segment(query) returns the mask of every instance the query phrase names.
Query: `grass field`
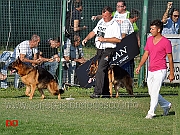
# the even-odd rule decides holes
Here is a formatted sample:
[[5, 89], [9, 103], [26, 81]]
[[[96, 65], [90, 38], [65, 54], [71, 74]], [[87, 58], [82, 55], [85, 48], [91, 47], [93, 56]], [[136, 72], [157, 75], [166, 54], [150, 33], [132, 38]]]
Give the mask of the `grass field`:
[[[52, 96], [46, 90], [45, 94], [47, 99], [41, 100], [40, 95], [37, 90], [32, 101], [30, 100], [24, 94], [24, 88], [19, 89], [17, 90], [13, 88], [3, 89], [0, 90], [0, 135], [12, 135], [16, 134], [21, 135], [25, 135], [29, 134], [34, 135], [80, 135], [145, 135], [179, 135], [179, 115], [178, 111], [179, 107], [179, 99], [178, 92], [179, 88], [168, 87], [164, 87], [161, 91], [165, 98], [170, 101], [173, 105], [170, 111], [170, 115], [166, 116], [162, 116], [162, 109], [158, 106], [156, 111], [157, 117], [151, 120], [148, 120], [144, 118], [149, 108], [149, 97], [147, 93], [147, 88], [134, 88], [135, 97], [131, 97], [127, 96], [126, 91], [122, 89], [120, 93], [121, 97], [117, 98], [105, 99], [90, 99], [89, 96], [93, 89], [86, 89], [75, 87], [71, 87], [62, 95], [62, 99], [59, 101], [56, 96]], [[6, 120], [18, 120], [18, 127], [6, 127]], [[67, 101], [65, 98], [72, 96], [76, 100]]]

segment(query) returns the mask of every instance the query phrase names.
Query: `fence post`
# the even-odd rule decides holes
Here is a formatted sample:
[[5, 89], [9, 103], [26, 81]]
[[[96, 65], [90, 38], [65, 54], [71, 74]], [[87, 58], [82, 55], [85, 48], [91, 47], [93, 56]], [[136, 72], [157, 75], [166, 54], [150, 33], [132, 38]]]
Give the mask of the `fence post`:
[[60, 22], [60, 31], [61, 41], [60, 52], [60, 56], [59, 71], [59, 87], [62, 88], [62, 64], [63, 50], [64, 43], [65, 37], [65, 27], [66, 13], [66, 0], [60, 0], [62, 4], [61, 5], [62, 8], [60, 9], [62, 10], [60, 16], [61, 14], [60, 19], [61, 19]]
[[[142, 21], [142, 25], [141, 38], [141, 42], [140, 53], [140, 57], [141, 59], [144, 52], [144, 47], [146, 43], [146, 39], [147, 33], [146, 34], [147, 30], [147, 20], [148, 12], [147, 14], [148, 10], [148, 0], [144, 0], [143, 10], [142, 14], [143, 13]], [[145, 66], [143, 65], [140, 71], [138, 84], [139, 88], [141, 86], [143, 86], [143, 82], [145, 75]]]

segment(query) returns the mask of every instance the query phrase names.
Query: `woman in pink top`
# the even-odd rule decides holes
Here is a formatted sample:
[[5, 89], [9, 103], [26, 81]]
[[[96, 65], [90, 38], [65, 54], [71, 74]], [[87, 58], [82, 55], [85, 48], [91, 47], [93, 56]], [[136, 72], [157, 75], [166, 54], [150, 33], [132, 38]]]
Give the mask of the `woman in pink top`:
[[152, 119], [156, 114], [154, 113], [158, 103], [160, 104], [164, 111], [163, 115], [167, 116], [171, 107], [171, 103], [164, 99], [159, 93], [162, 83], [166, 76], [167, 70], [166, 60], [166, 56], [167, 56], [169, 61], [170, 73], [168, 78], [170, 81], [170, 82], [174, 80], [174, 66], [172, 52], [172, 47], [171, 43], [168, 39], [161, 35], [161, 34], [163, 27], [163, 23], [159, 20], [154, 20], [150, 25], [150, 31], [152, 35], [152, 36], [147, 39], [146, 45], [144, 49], [145, 50], [144, 55], [143, 55], [138, 67], [137, 66], [136, 73], [138, 74], [142, 66], [148, 58], [149, 57], [148, 77], [147, 78], [148, 91], [150, 96], [150, 108], [145, 118], [148, 119]]

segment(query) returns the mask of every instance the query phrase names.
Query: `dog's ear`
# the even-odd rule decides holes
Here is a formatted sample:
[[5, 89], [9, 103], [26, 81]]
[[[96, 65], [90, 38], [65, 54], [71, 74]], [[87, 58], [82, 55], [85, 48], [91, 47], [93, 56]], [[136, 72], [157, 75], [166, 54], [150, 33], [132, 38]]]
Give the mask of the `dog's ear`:
[[21, 61], [19, 55], [17, 61], [19, 64], [23, 62]]
[[96, 62], [96, 66], [98, 66], [98, 59]]

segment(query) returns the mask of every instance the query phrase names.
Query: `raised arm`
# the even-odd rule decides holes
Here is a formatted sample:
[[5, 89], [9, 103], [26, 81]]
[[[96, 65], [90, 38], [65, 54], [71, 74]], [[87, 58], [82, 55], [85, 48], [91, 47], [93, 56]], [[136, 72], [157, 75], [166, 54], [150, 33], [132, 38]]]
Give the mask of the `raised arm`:
[[162, 19], [162, 22], [165, 24], [167, 21], [169, 10], [171, 9], [172, 5], [173, 2], [168, 2], [166, 11], [165, 12]]

